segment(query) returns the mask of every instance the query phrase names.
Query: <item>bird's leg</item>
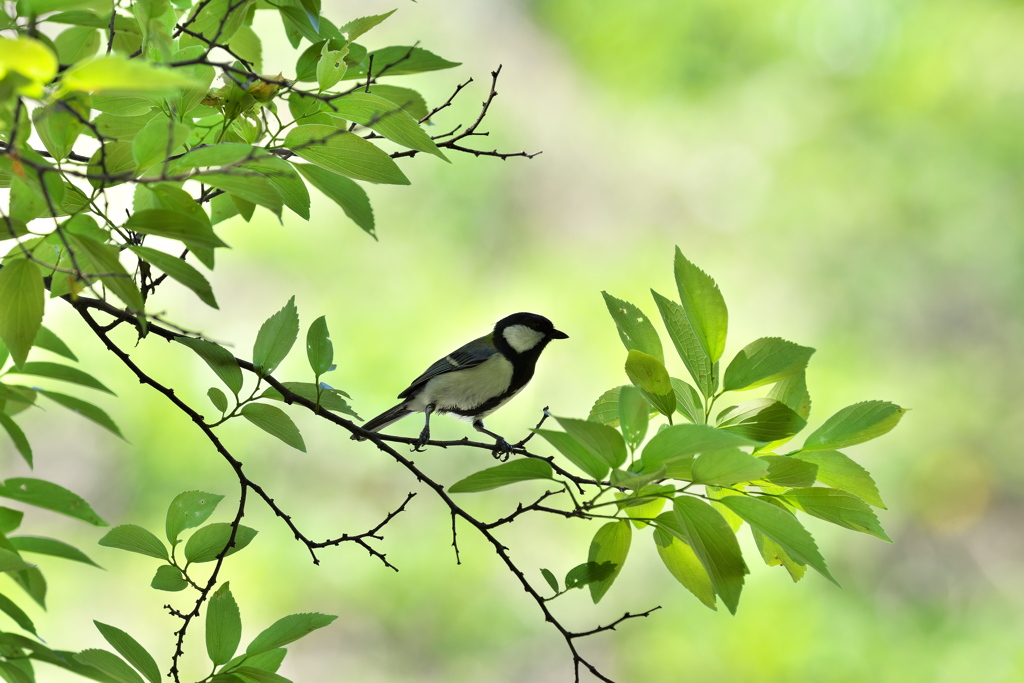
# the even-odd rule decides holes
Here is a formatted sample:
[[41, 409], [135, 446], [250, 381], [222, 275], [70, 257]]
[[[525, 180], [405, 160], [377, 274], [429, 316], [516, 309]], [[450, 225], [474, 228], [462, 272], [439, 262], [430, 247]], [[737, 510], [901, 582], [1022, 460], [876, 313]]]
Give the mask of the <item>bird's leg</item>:
[[472, 424], [475, 429], [480, 432], [490, 436], [496, 440], [496, 446], [492, 453], [493, 456], [503, 462], [507, 460], [513, 448], [504, 438], [497, 434], [486, 429], [481, 419], [475, 419]]
[[430, 416], [435, 409], [435, 404], [428, 404], [425, 408], [425, 425], [413, 447], [412, 452], [424, 451], [423, 447], [430, 438], [430, 431], [429, 424]]

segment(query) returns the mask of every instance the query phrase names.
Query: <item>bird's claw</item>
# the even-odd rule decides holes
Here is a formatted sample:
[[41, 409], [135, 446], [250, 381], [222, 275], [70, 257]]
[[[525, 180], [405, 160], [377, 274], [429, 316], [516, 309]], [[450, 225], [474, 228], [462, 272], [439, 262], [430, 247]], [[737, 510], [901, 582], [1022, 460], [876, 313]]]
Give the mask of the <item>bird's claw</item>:
[[504, 438], [498, 438], [496, 442], [495, 447], [492, 451], [492, 456], [501, 462], [506, 462], [513, 451], [514, 447], [507, 442]]

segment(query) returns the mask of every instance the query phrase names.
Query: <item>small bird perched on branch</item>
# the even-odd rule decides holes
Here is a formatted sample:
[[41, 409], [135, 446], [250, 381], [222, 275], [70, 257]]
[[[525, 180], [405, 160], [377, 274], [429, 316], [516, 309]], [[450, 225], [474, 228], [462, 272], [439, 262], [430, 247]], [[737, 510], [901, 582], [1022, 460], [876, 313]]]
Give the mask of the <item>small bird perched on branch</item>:
[[[513, 449], [504, 438], [486, 429], [482, 420], [513, 398], [532, 378], [539, 355], [551, 340], [568, 338], [567, 334], [557, 330], [546, 317], [520, 311], [497, 322], [492, 333], [470, 342], [433, 364], [398, 395], [402, 402], [367, 422], [362, 429], [375, 432], [414, 412], [425, 412], [425, 424], [413, 448], [418, 451], [430, 439], [430, 416], [434, 413], [450, 413], [462, 420], [471, 422], [475, 429], [497, 440], [496, 451], [507, 453]], [[353, 439], [362, 440], [360, 436], [354, 434]]]

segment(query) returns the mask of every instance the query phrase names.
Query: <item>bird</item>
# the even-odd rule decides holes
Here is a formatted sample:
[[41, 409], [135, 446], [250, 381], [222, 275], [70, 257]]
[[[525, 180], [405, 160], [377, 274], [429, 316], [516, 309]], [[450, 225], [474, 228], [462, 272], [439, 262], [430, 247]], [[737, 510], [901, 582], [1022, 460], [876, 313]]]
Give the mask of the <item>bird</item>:
[[[485, 428], [483, 419], [505, 404], [524, 388], [532, 377], [540, 354], [551, 340], [568, 338], [567, 334], [555, 328], [550, 320], [538, 314], [519, 312], [503, 318], [496, 323], [491, 333], [470, 342], [435, 362], [398, 395], [400, 403], [368, 421], [363, 427], [363, 431], [376, 432], [415, 412], [425, 413], [425, 424], [413, 447], [413, 451], [420, 451], [430, 438], [430, 419], [432, 414], [451, 414], [464, 421], [471, 422], [474, 429], [496, 439], [495, 455], [511, 453], [512, 448], [503, 437]], [[353, 434], [353, 440], [363, 440], [361, 434]]]

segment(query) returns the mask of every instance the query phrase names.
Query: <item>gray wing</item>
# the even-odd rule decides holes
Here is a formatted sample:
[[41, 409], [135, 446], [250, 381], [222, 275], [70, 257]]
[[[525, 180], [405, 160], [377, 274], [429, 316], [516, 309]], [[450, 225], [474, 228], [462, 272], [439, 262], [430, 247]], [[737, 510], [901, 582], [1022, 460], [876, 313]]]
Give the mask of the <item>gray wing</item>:
[[431, 365], [428, 369], [412, 382], [410, 386], [397, 396], [402, 399], [407, 398], [431, 379], [439, 375], [458, 370], [463, 370], [480, 364], [498, 352], [490, 341], [491, 335], [487, 335], [467, 344]]

